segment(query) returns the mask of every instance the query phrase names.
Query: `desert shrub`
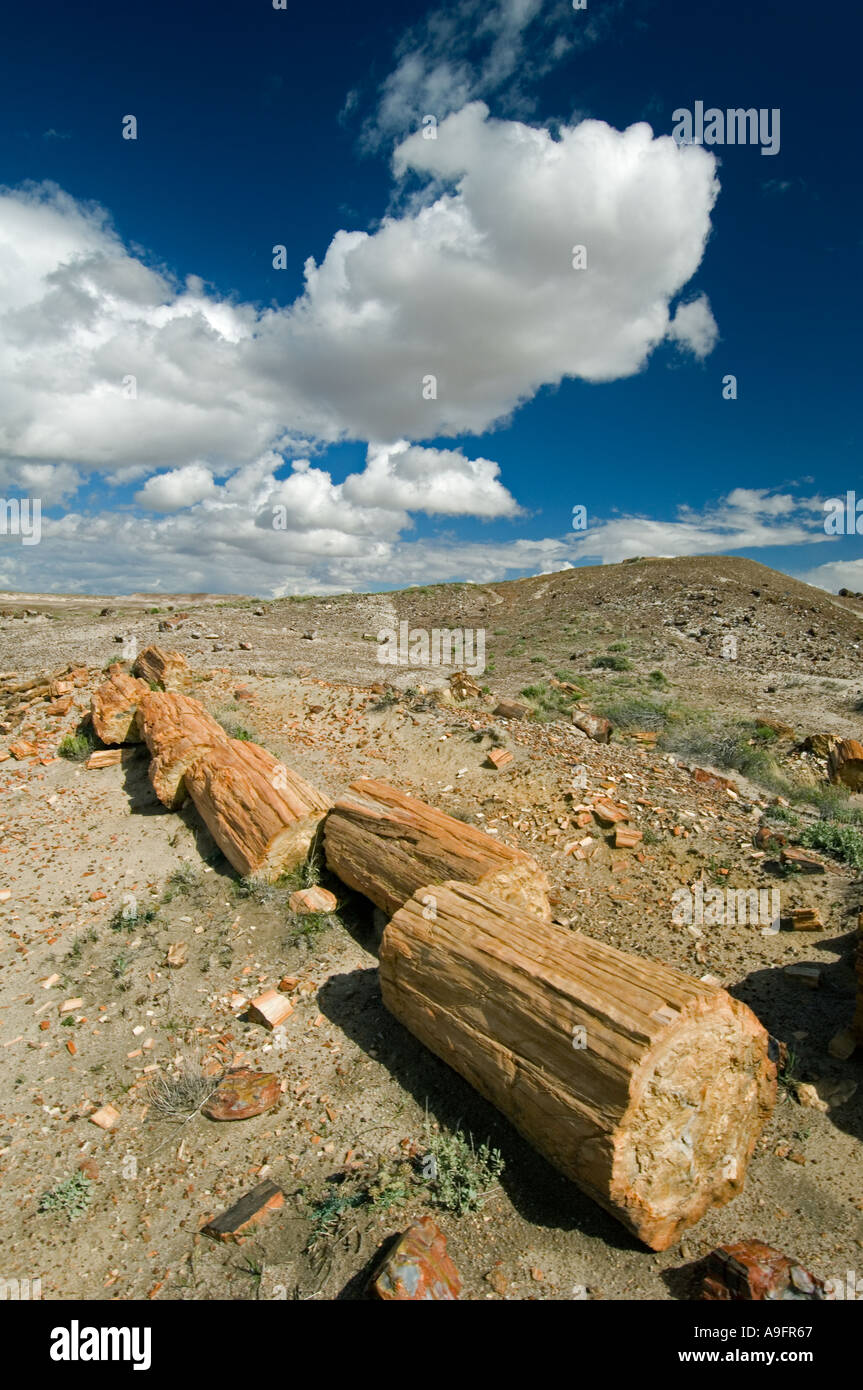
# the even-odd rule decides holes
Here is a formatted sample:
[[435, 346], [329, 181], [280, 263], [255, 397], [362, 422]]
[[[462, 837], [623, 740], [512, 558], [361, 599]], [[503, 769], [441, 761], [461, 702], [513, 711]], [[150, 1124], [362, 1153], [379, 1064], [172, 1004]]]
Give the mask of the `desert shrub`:
[[76, 1171], [72, 1176], [53, 1189], [44, 1193], [40, 1200], [38, 1208], [39, 1212], [63, 1212], [71, 1222], [84, 1216], [92, 1200], [92, 1181], [81, 1171]]
[[592, 668], [597, 669], [606, 669], [616, 671], [625, 671], [631, 669], [631, 664], [625, 657], [615, 654], [605, 654], [594, 658], [591, 664]]
[[197, 1113], [216, 1088], [218, 1078], [204, 1076], [197, 1057], [185, 1057], [176, 1076], [159, 1075], [151, 1079], [146, 1095], [152, 1114], [155, 1118], [176, 1122], [185, 1122]]
[[472, 1136], [459, 1130], [451, 1134], [432, 1133], [427, 1143], [427, 1151], [422, 1163], [422, 1172], [428, 1177], [436, 1206], [459, 1215], [478, 1210], [484, 1203], [503, 1170], [504, 1162], [500, 1151], [485, 1143], [476, 1148]]
[[797, 838], [799, 843], [805, 847], [825, 851], [856, 869], [863, 869], [863, 832], [855, 826], [827, 821], [819, 821], [802, 829]]
[[229, 738], [242, 741], [255, 741], [255, 733], [244, 725], [233, 710], [229, 708], [218, 711], [215, 717]]
[[68, 735], [62, 740], [58, 748], [58, 755], [68, 760], [77, 762], [86, 760], [98, 745], [94, 734], [86, 730], [78, 730], [74, 734]]

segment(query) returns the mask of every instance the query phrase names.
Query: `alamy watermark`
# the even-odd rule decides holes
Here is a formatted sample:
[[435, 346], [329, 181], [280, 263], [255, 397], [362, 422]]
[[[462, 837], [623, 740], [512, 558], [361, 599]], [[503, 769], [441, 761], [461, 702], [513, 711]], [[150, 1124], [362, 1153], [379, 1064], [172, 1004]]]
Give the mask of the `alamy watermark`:
[[0, 536], [11, 535], [20, 536], [23, 545], [37, 545], [41, 539], [41, 498], [8, 499], [0, 498]]
[[822, 504], [825, 513], [824, 530], [827, 535], [863, 534], [863, 497], [858, 500], [854, 491], [847, 491], [844, 498], [829, 498]]
[[41, 1284], [41, 1277], [10, 1278], [6, 1277], [0, 1277], [0, 1301], [37, 1301], [42, 1299]]
[[401, 621], [397, 631], [393, 628], [382, 629], [377, 633], [378, 649], [377, 655], [379, 663], [425, 667], [452, 666], [456, 669], [466, 671], [473, 677], [481, 676], [485, 670], [485, 629], [411, 629], [408, 621]]
[[724, 111], [718, 108], [705, 109], [703, 101], [695, 101], [694, 112], [684, 108], [678, 108], [672, 114], [674, 125], [672, 136], [678, 145], [722, 145], [761, 144], [761, 155], [776, 155], [780, 148], [780, 108], [730, 108]]
[[672, 920], [676, 925], [695, 926], [758, 925], [778, 932], [781, 913], [779, 888], [763, 889], [706, 888], [699, 880], [692, 888], [682, 887], [672, 892]]

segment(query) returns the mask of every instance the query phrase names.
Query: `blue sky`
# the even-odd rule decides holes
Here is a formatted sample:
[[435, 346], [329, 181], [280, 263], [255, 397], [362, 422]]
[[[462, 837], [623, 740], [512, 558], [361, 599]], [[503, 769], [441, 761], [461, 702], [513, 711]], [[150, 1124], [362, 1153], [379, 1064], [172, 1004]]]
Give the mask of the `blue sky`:
[[[365, 3], [150, 4], [146, 13], [96, 2], [82, 11], [50, 2], [9, 16], [0, 77], [0, 497], [41, 500], [40, 544], [0, 534], [0, 587], [101, 592], [196, 589], [269, 594], [373, 589], [453, 579], [491, 580], [642, 554], [741, 553], [829, 588], [863, 589], [860, 537], [825, 535], [823, 500], [862, 488], [857, 417], [861, 223], [853, 138], [860, 20], [851, 6], [652, 3], [648, 0], [466, 0], [441, 5]], [[682, 147], [671, 138], [674, 111], [707, 107], [780, 111], [778, 153], [731, 143]], [[571, 530], [573, 505], [587, 507], [587, 531]], [[572, 245], [586, 244], [587, 267], [572, 268]], [[126, 115], [137, 118], [137, 139], [121, 137]], [[726, 375], [736, 376], [737, 399], [722, 399]], [[427, 372], [438, 379], [434, 398], [422, 398]], [[284, 246], [284, 269], [273, 268], [273, 247]], [[431, 114], [437, 139], [422, 136]]]

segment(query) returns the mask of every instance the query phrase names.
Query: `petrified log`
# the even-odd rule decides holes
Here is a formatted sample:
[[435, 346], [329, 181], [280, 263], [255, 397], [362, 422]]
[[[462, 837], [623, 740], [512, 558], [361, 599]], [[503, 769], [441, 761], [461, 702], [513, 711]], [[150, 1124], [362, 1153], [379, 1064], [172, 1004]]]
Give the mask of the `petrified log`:
[[572, 715], [572, 723], [593, 740], [602, 743], [609, 743], [614, 728], [609, 720], [583, 711], [578, 711]]
[[740, 1192], [748, 1160], [776, 1097], [776, 1068], [768, 1056], [768, 1034], [748, 1007], [720, 988], [540, 920], [464, 883], [420, 889], [393, 917], [384, 932], [379, 957], [384, 1004], [416, 1036], [498, 1107], [540, 1152], [654, 1250], [665, 1249], [712, 1206], [721, 1205]]
[[142, 739], [137, 724], [137, 709], [142, 698], [150, 692], [146, 682], [134, 678], [118, 668], [114, 668], [109, 679], [98, 687], [91, 698], [91, 713], [94, 730], [102, 741], [107, 744], [139, 743]]
[[189, 673], [188, 664], [182, 654], [176, 651], [168, 652], [153, 644], [139, 654], [133, 666], [133, 674], [163, 690], [176, 689], [183, 685]]
[[390, 916], [419, 888], [453, 879], [474, 884], [542, 918], [551, 919], [547, 896], [548, 880], [533, 857], [402, 792], [382, 780], [360, 779], [338, 798], [324, 825], [325, 858], [329, 869], [346, 884], [360, 892]]
[[828, 756], [828, 774], [831, 782], [836, 783], [840, 782], [855, 792], [863, 789], [863, 745], [852, 739], [844, 739], [838, 741], [830, 750]]
[[196, 808], [223, 854], [241, 875], [257, 873], [272, 881], [304, 859], [319, 822], [331, 804], [321, 793], [255, 743], [231, 739], [205, 750], [184, 773], [186, 788]]
[[227, 736], [224, 730], [199, 702], [181, 693], [164, 691], [149, 691], [140, 701], [138, 712], [138, 725], [141, 736], [152, 756], [149, 771], [151, 783], [160, 801], [170, 809], [175, 810], [182, 806], [187, 797], [185, 773], [194, 761], [213, 745], [227, 743]]

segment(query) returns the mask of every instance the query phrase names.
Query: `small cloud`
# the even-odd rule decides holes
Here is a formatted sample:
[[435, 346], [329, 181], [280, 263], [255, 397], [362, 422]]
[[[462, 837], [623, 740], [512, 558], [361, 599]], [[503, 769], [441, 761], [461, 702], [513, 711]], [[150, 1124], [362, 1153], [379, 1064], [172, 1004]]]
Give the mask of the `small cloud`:
[[45, 131], [42, 136], [42, 140], [52, 140], [67, 141], [72, 138], [71, 133], [57, 130], [52, 127]]

